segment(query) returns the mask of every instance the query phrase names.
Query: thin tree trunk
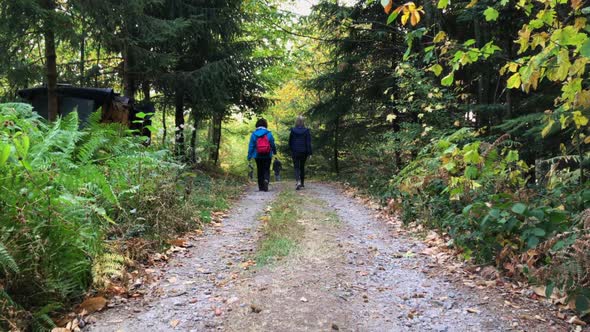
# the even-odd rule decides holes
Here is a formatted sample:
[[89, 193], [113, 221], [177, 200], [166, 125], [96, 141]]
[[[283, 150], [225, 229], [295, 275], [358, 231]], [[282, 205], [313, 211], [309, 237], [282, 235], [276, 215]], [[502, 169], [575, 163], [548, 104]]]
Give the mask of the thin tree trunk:
[[[46, 21], [44, 29], [45, 48], [46, 68], [47, 87], [48, 105], [48, 121], [56, 121], [59, 111], [58, 107], [57, 84], [57, 59], [55, 45], [55, 36], [53, 28], [50, 23]], [[45, 0], [45, 9], [52, 12], [55, 8], [55, 4], [53, 0]]]
[[150, 90], [150, 85], [149, 81], [144, 81], [142, 84], [142, 88], [143, 100], [147, 103], [149, 103], [151, 101]]
[[167, 107], [162, 107], [162, 124], [163, 132], [162, 141], [162, 145], [165, 146], [166, 142], [167, 134], [166, 117], [166, 113]]
[[175, 106], [175, 132], [176, 154], [179, 156], [185, 156], [185, 146], [184, 127], [185, 123], [184, 118], [184, 92], [180, 86], [176, 87]]
[[336, 175], [339, 175], [339, 132], [340, 120], [340, 116], [337, 116], [336, 118], [334, 132], [334, 140], [333, 151], [334, 165], [333, 165]]
[[219, 157], [219, 153], [221, 134], [221, 126], [222, 116], [218, 114], [214, 114], [211, 119], [211, 122], [209, 136], [210, 142], [212, 143], [213, 147], [209, 154], [209, 159], [216, 165], [218, 161]]
[[217, 132], [215, 146], [215, 153], [214, 164], [217, 165], [219, 160], [219, 156], [220, 146], [222, 131], [222, 115], [218, 115], [217, 117], [216, 115], [216, 124]]
[[95, 87], [98, 87], [98, 80], [100, 73], [99, 67], [100, 65], [100, 60], [101, 46], [102, 45], [98, 44], [97, 51], [97, 55], [96, 64], [97, 68], [95, 76]]
[[195, 164], [197, 160], [196, 153], [197, 141], [198, 135], [197, 137], [198, 131], [198, 119], [196, 115], [195, 113], [193, 116], [193, 130], [191, 140], [191, 144], [190, 148], [191, 154], [191, 161]]
[[84, 86], [85, 84], [85, 55], [86, 33], [84, 20], [82, 18], [82, 31], [81, 35], [80, 52], [80, 83], [79, 81], [80, 86]]
[[124, 47], [123, 58], [124, 56], [123, 62], [124, 60], [123, 69], [124, 73], [123, 74], [124, 94], [128, 97], [134, 99], [136, 90], [134, 79], [131, 71], [133, 67], [133, 58], [132, 53], [130, 49], [130, 46], [126, 43]]

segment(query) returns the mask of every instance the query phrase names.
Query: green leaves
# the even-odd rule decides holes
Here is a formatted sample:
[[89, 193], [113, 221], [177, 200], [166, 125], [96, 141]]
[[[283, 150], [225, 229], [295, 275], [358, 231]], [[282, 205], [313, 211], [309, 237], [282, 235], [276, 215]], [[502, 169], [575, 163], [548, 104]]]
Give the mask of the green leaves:
[[513, 212], [520, 215], [523, 215], [527, 209], [527, 207], [525, 204], [521, 203], [517, 203], [513, 205], [511, 209], [512, 211]]
[[584, 294], [578, 294], [575, 299], [575, 303], [576, 309], [579, 313], [586, 314], [590, 313], [590, 299]]
[[443, 68], [440, 64], [436, 64], [432, 66], [428, 69], [428, 70], [433, 72], [436, 76], [440, 76], [443, 70]]
[[9, 145], [4, 143], [0, 143], [0, 167], [2, 167], [7, 161], [10, 155], [10, 153], [11, 149]]
[[483, 13], [486, 20], [487, 21], [496, 21], [499, 16], [499, 12], [495, 9], [491, 7], [488, 7]]
[[449, 74], [442, 78], [441, 83], [444, 86], [450, 86], [453, 84], [454, 80], [454, 72], [450, 72]]
[[438, 9], [444, 9], [448, 6], [449, 2], [449, 0], [439, 0], [437, 6]]
[[394, 11], [388, 16], [387, 23], [388, 25], [395, 21], [398, 16], [399, 16], [400, 12], [396, 11]]

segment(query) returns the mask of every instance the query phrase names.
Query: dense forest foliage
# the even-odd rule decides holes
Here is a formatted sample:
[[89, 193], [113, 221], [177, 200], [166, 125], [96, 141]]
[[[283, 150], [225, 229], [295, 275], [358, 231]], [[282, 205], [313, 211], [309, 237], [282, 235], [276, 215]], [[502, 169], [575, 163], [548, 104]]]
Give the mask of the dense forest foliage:
[[494, 264], [508, 276], [546, 286], [548, 295], [566, 293], [573, 306], [585, 315], [590, 309], [590, 213], [590, 188], [588, 180], [588, 119], [590, 115], [586, 66], [590, 58], [587, 18], [590, 9], [578, 1], [488, 1], [399, 3], [386, 0], [379, 2], [361, 1], [345, 4], [329, 1], [319, 2], [308, 19], [307, 37], [315, 41], [325, 61], [310, 64], [316, 74], [301, 84], [315, 100], [306, 113], [320, 124], [316, 129], [323, 165], [340, 178], [379, 198], [393, 211], [399, 212], [404, 223], [416, 223], [441, 231], [464, 258], [480, 263]]
[[[148, 254], [166, 247], [179, 235], [214, 219], [214, 213], [228, 207], [228, 199], [238, 193], [242, 180], [210, 167], [220, 163], [222, 123], [237, 114], [246, 119], [261, 111], [269, 102], [266, 92], [279, 83], [283, 70], [276, 64], [288, 62], [281, 33], [270, 25], [277, 20], [289, 21], [291, 16], [262, 1], [191, 1], [187, 0], [75, 1], [0, 0], [0, 102], [0, 142], [0, 330], [45, 330], [53, 328], [56, 313], [65, 312], [91, 292], [109, 292], [113, 279], [123, 288], [128, 279], [123, 271], [149, 259]], [[80, 87], [111, 88], [134, 101], [136, 105], [154, 105], [155, 114], [139, 113], [133, 122], [152, 116], [152, 146], [144, 147], [145, 138], [119, 123], [101, 124], [100, 109], [81, 128], [76, 112], [63, 117], [59, 113], [57, 90], [64, 84]], [[26, 104], [18, 104], [17, 91], [38, 86], [47, 86], [48, 119], [43, 119]], [[230, 146], [222, 152], [231, 155], [243, 152]], [[245, 127], [236, 126], [239, 135], [245, 135]]]
[[[588, 183], [590, 95], [586, 67], [590, 58], [589, 7], [582, 1], [436, 1], [399, 3], [388, 0], [318, 1], [308, 16], [298, 16], [274, 1], [254, 0], [149, 0], [111, 1], [0, 0], [0, 102], [0, 143], [0, 328], [45, 330], [54, 326], [50, 316], [73, 305], [89, 292], [106, 289], [131, 262], [145, 260], [145, 249], [162, 248], [173, 237], [212, 219], [212, 212], [227, 206], [227, 199], [238, 191], [235, 177], [219, 176], [213, 164], [246, 175], [245, 150], [253, 116], [265, 115], [279, 142], [279, 157], [288, 165], [287, 132], [298, 114], [304, 114], [313, 134], [314, 156], [309, 167], [312, 174], [348, 183], [377, 198], [408, 225], [418, 224], [439, 231], [464, 259], [480, 264], [493, 264], [509, 278], [546, 286], [547, 294], [563, 294], [582, 315], [590, 313], [590, 187]], [[59, 117], [56, 92], [59, 82], [84, 87], [111, 87], [140, 104], [154, 104], [152, 146], [119, 124], [100, 124], [98, 112], [82, 130], [75, 114]], [[40, 118], [25, 104], [15, 104], [18, 89], [47, 85], [49, 121]]]

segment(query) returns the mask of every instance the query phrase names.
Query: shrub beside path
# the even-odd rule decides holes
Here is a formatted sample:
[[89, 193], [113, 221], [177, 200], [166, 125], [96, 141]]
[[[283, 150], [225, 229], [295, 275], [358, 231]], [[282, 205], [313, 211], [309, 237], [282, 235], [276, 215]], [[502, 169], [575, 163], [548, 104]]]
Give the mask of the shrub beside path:
[[310, 182], [307, 189], [297, 193], [299, 205], [287, 207], [297, 210], [295, 222], [302, 231], [297, 244], [286, 257], [279, 257], [267, 265], [255, 266], [252, 261], [264, 234], [261, 230], [267, 220], [260, 217], [280, 190], [293, 190], [290, 186], [276, 186], [268, 193], [260, 193], [251, 188], [235, 206], [219, 227], [209, 227], [204, 234], [192, 242], [191, 247], [179, 253], [154, 272], [154, 282], [144, 284], [148, 294], [140, 299], [121, 301], [109, 310], [92, 316], [94, 323], [87, 326], [89, 331], [201, 331], [212, 330], [235, 331], [550, 331], [567, 331], [572, 327], [556, 317], [548, 306], [524, 297], [518, 298], [495, 287], [482, 289], [469, 287], [444, 272], [444, 266], [437, 265], [435, 258], [424, 254], [425, 245], [422, 241], [405, 235], [395, 225], [376, 218], [375, 212], [357, 201], [344, 195], [336, 186]]

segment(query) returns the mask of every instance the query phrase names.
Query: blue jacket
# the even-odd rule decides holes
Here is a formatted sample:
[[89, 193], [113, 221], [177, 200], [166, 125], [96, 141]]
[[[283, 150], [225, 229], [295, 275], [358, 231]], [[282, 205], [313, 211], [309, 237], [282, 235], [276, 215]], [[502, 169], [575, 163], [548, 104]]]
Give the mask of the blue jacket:
[[292, 154], [299, 154], [312, 155], [311, 136], [310, 129], [303, 127], [295, 127], [291, 129], [289, 140], [289, 146]]
[[[269, 130], [263, 127], [258, 127], [252, 134], [250, 138], [248, 153], [247, 159], [249, 160], [253, 158], [268, 158], [268, 159], [272, 158], [273, 154], [276, 154], [276, 147], [273, 135]], [[271, 145], [271, 154], [263, 156], [258, 156], [256, 149], [256, 144], [257, 138], [264, 135], [268, 135], [268, 138]]]

